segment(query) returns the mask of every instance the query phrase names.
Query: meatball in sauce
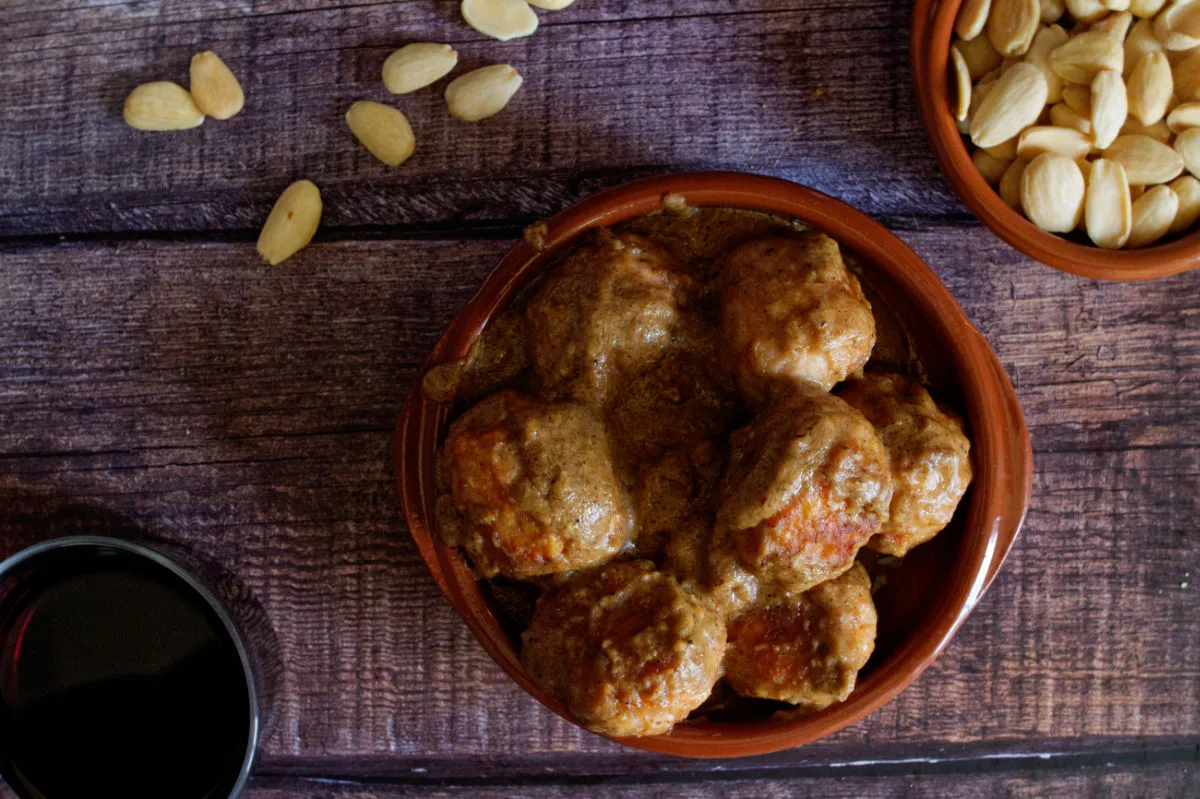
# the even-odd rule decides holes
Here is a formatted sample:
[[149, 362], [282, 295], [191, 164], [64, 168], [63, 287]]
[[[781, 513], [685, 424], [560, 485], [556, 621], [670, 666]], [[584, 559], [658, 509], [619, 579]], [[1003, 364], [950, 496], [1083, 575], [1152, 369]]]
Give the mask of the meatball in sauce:
[[665, 733], [706, 700], [720, 675], [726, 640], [726, 626], [718, 614], [649, 561], [636, 561], [613, 564], [548, 593], [539, 600], [532, 623], [524, 633], [521, 661], [533, 679], [558, 699], [590, 730], [611, 736], [641, 736]]
[[627, 545], [634, 531], [631, 502], [615, 471], [603, 422], [595, 409], [569, 402], [549, 403], [511, 391], [503, 391], [480, 402], [452, 424], [439, 459], [439, 480], [445, 490], [438, 499], [439, 528], [444, 541], [451, 546], [461, 546], [471, 557], [477, 571], [485, 577], [500, 575], [520, 579], [584, 568], [605, 562]]
[[970, 458], [970, 442], [965, 434], [963, 422], [953, 411], [936, 403], [922, 385], [901, 375], [869, 373], [862, 378], [848, 382], [838, 393], [841, 398], [859, 410], [876, 427], [889, 456], [894, 483], [889, 519], [868, 543], [869, 547], [885, 554], [903, 556], [912, 548], [931, 539], [949, 523], [973, 476]]

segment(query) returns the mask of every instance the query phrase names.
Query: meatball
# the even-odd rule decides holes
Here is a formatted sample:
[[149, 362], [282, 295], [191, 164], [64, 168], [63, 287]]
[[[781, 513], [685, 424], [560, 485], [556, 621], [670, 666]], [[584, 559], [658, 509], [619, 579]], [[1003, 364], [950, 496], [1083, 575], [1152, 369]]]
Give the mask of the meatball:
[[630, 541], [633, 531], [632, 504], [616, 474], [603, 424], [596, 410], [574, 403], [546, 403], [509, 390], [490, 396], [463, 414], [451, 427], [439, 457], [439, 482], [441, 490], [437, 505], [440, 532], [447, 545], [464, 547], [480, 575], [522, 579], [596, 565], [609, 559]]
[[842, 575], [801, 594], [775, 593], [729, 621], [725, 666], [727, 681], [740, 695], [787, 702], [815, 712], [848, 697], [854, 688], [858, 671], [866, 664], [873, 652], [877, 623], [869, 575], [859, 563]]
[[782, 380], [806, 379], [828, 390], [851, 374], [859, 373], [871, 355], [876, 336], [873, 313], [855, 276], [847, 270], [836, 241], [822, 233], [807, 233], [797, 237], [770, 236], [753, 240], [734, 249], [728, 256], [722, 271], [723, 289], [720, 300], [720, 323], [733, 351], [741, 390], [751, 404], [762, 404], [773, 383]]
[[709, 440], [701, 440], [693, 445], [674, 448], [655, 461], [645, 463], [638, 472], [634, 494], [638, 526], [637, 549], [644, 557], [657, 558], [667, 541], [681, 529], [694, 523], [710, 528], [716, 503], [717, 491], [724, 459], [723, 454]]
[[887, 454], [872, 425], [855, 409], [811, 383], [797, 383], [789, 394], [777, 394], [769, 406], [748, 425], [732, 434], [730, 462], [723, 480], [717, 518], [718, 545], [726, 536], [744, 567], [763, 581], [797, 593], [839, 575], [851, 565], [859, 548], [877, 533], [887, 518], [893, 490]]
[[645, 736], [665, 733], [706, 700], [720, 675], [727, 635], [721, 618], [668, 575], [644, 560], [610, 565], [595, 573], [584, 575], [539, 600], [531, 626], [524, 632], [521, 660], [533, 680], [558, 699], [587, 729], [609, 736]]
[[558, 266], [526, 307], [526, 325], [532, 362], [544, 393], [556, 398], [569, 397], [593, 405], [604, 405], [621, 373], [639, 373], [662, 357], [680, 320], [680, 306], [692, 281], [678, 271], [675, 259], [655, 243], [632, 234], [615, 235], [605, 230], [595, 243], [577, 250]]
[[963, 422], [953, 411], [937, 404], [921, 384], [899, 375], [871, 373], [848, 384], [839, 394], [845, 401], [859, 410], [876, 427], [889, 456], [894, 485], [889, 519], [867, 544], [871, 549], [901, 557], [914, 547], [931, 539], [949, 523], [973, 476], [970, 458], [970, 443], [965, 434]]

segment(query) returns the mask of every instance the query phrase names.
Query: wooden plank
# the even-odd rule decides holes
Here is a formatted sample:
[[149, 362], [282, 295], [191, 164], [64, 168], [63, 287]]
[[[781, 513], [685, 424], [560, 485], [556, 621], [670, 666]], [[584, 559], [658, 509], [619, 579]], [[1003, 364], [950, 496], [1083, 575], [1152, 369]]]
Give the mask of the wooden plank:
[[[0, 537], [5, 552], [43, 536], [129, 524], [206, 553], [245, 579], [273, 620], [285, 663], [283, 691], [264, 748], [267, 768], [329, 771], [364, 756], [387, 774], [440, 759], [465, 759], [518, 774], [534, 759], [571, 751], [571, 767], [671, 769], [675, 760], [642, 756], [583, 733], [540, 708], [493, 666], [437, 592], [405, 535], [391, 492], [388, 448], [393, 418], [419, 363], [456, 307], [470, 296], [506, 247], [506, 241], [369, 241], [317, 244], [280, 269], [261, 266], [250, 245], [154, 242], [10, 248], [0, 254], [6, 289], [0, 300]], [[1024, 536], [991, 592], [940, 661], [893, 703], [846, 731], [769, 763], [884, 750], [896, 757], [925, 746], [984, 746], [975, 754], [1008, 751], [1018, 737], [1032, 746], [1084, 746], [1096, 736], [1172, 746], [1200, 737], [1200, 644], [1193, 630], [1200, 599], [1196, 586], [1197, 446], [1197, 274], [1141, 285], [1093, 284], [1028, 263], [976, 226], [920, 226], [903, 234], [934, 264], [1015, 375], [1034, 435], [1037, 467], [1036, 496]]]
[[[905, 43], [910, 4], [896, 0], [833, 4], [812, 0], [758, 0], [739, 4], [598, 0], [545, 16], [545, 27], [533, 37], [503, 44], [485, 39], [461, 22], [452, 3], [284, 2], [61, 2], [0, 8], [7, 44], [0, 53], [0, 107], [5, 108], [5, 130], [0, 136], [0, 236], [222, 230], [244, 238], [259, 228], [278, 192], [293, 179], [311, 177], [326, 193], [326, 232], [539, 218], [595, 190], [638, 176], [680, 169], [729, 168], [780, 175], [831, 193], [878, 215], [940, 215], [963, 212], [940, 175], [918, 122], [910, 84]], [[440, 87], [399, 98], [387, 94], [379, 79], [380, 64], [395, 47], [411, 40], [449, 41], [461, 50], [464, 68], [502, 60], [518, 66], [527, 81], [508, 111], [477, 126], [456, 122], [446, 114]], [[244, 81], [248, 102], [241, 116], [185, 132], [155, 134], [131, 130], [120, 121], [123, 98], [139, 82], [161, 79], [186, 80], [188, 58], [202, 47], [218, 50]], [[358, 98], [392, 102], [407, 113], [418, 135], [417, 155], [397, 171], [377, 163], [353, 140], [341, 116]]]

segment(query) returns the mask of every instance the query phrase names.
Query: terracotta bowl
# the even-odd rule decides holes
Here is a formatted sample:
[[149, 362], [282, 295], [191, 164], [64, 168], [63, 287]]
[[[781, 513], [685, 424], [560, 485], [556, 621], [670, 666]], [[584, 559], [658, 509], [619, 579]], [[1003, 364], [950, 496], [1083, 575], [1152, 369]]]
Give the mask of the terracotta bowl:
[[1016, 211], [1007, 206], [971, 161], [963, 136], [959, 133], [951, 108], [947, 71], [954, 24], [962, 0], [915, 0], [910, 49], [916, 94], [925, 128], [941, 167], [961, 199], [982, 222], [1007, 243], [1030, 257], [1056, 269], [1090, 278], [1120, 281], [1144, 280], [1181, 273], [1200, 266], [1200, 231], [1159, 245], [1135, 250], [1106, 250], [1068, 240], [1041, 230]]
[[[859, 720], [897, 695], [937, 657], [988, 587], [1019, 532], [1031, 493], [1032, 457], [1026, 426], [1015, 394], [997, 358], [932, 270], [907, 246], [874, 221], [840, 201], [783, 180], [735, 173], [699, 173], [668, 176], [635, 182], [595, 196], [547, 220], [546, 248], [539, 251], [522, 241], [513, 248], [454, 319], [426, 362], [425, 367], [463, 358], [488, 321], [511, 303], [515, 295], [590, 228], [615, 224], [657, 210], [664, 192], [679, 193], [693, 206], [725, 206], [759, 210], [797, 218], [830, 233], [858, 260], [870, 295], [885, 302], [909, 332], [930, 373], [937, 396], [962, 411], [970, 426], [976, 478], [950, 527], [930, 543], [916, 549], [896, 568], [876, 597], [880, 610], [880, 631], [875, 654], [848, 701], [811, 716], [783, 715], [719, 722], [689, 720], [663, 736], [617, 739], [622, 744], [664, 753], [700, 757], [732, 757], [769, 753], [812, 741]], [[435, 455], [449, 423], [451, 408], [425, 399], [417, 380], [401, 413], [394, 445], [396, 487], [412, 536], [435, 581], [493, 659], [529, 693], [553, 711], [572, 720], [562, 706], [530, 681], [520, 663], [516, 641], [504, 631], [486, 591], [476, 582], [460, 553], [443, 545], [435, 532]]]

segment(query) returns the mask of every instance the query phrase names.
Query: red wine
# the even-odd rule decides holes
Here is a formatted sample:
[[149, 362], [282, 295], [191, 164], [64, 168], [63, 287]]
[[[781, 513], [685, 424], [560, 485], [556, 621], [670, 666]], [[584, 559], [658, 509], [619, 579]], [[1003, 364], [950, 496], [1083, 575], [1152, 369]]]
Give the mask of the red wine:
[[245, 671], [235, 643], [216, 612], [189, 584], [166, 568], [132, 553], [116, 550], [73, 549], [44, 554], [17, 582], [0, 603], [0, 772], [18, 793], [50, 799], [225, 799], [238, 779], [251, 735], [251, 704]]

